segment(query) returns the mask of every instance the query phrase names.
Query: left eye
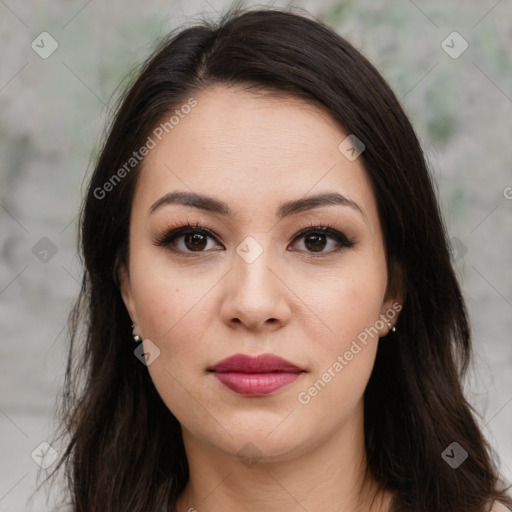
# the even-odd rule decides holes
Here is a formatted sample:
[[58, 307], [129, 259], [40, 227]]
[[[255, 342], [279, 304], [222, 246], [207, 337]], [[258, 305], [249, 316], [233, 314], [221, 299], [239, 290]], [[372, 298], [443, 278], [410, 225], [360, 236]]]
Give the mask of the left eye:
[[[352, 247], [355, 243], [354, 241], [350, 240], [342, 233], [330, 227], [318, 226], [301, 231], [295, 238], [294, 242], [298, 240], [304, 239], [303, 245], [308, 249], [307, 252], [318, 253], [322, 253], [326, 252], [330, 253], [338, 251], [345, 247]], [[334, 250], [328, 251], [323, 251], [329, 239], [333, 242]]]
[[[212, 232], [206, 228], [198, 227], [185, 226], [173, 230], [169, 232], [155, 242], [155, 245], [168, 247], [174, 252], [187, 254], [205, 252], [209, 249], [223, 248], [220, 244], [212, 243], [212, 247], [208, 247], [208, 240], [217, 241]], [[307, 253], [329, 253], [336, 252], [345, 247], [351, 247], [356, 243], [350, 240], [342, 233], [332, 228], [322, 226], [318, 226], [301, 231], [293, 240], [293, 244], [302, 239]], [[334, 248], [330, 251], [324, 251], [330, 239]]]

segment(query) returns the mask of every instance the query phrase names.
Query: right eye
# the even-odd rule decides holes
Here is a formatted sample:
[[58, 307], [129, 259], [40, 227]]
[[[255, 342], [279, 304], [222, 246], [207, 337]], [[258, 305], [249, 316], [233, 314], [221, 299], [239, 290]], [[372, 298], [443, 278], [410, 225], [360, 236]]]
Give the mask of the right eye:
[[207, 249], [209, 239], [216, 241], [218, 245], [212, 244], [214, 248], [219, 246], [216, 237], [210, 229], [197, 225], [193, 226], [189, 224], [168, 230], [155, 241], [155, 245], [168, 248], [174, 252], [186, 255], [190, 255], [194, 253], [200, 253], [209, 251], [212, 247]]

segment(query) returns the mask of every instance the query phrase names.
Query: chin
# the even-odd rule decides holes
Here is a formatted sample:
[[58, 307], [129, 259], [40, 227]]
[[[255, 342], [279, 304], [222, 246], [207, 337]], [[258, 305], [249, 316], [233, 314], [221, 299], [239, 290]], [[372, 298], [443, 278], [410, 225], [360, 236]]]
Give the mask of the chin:
[[251, 427], [244, 426], [226, 425], [226, 429], [231, 435], [222, 430], [222, 438], [212, 439], [208, 432], [207, 436], [208, 442], [217, 449], [229, 456], [238, 458], [243, 462], [247, 459], [251, 461], [257, 460], [261, 463], [270, 463], [284, 461], [293, 458], [306, 449], [307, 439], [303, 439], [304, 431], [297, 431], [278, 427], [274, 430], [268, 427], [268, 422], [263, 422], [266, 428], [255, 425]]

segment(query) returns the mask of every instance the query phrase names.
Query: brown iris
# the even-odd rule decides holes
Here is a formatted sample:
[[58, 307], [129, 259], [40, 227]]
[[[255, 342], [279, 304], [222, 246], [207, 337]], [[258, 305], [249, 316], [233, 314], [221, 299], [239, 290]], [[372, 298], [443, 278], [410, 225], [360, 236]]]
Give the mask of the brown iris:
[[194, 251], [199, 251], [203, 250], [206, 246], [208, 237], [200, 233], [193, 233], [184, 235], [184, 242], [187, 248], [188, 249]]
[[307, 235], [304, 239], [304, 243], [308, 249], [314, 252], [319, 252], [324, 249], [326, 240], [326, 236], [322, 234], [313, 234]]

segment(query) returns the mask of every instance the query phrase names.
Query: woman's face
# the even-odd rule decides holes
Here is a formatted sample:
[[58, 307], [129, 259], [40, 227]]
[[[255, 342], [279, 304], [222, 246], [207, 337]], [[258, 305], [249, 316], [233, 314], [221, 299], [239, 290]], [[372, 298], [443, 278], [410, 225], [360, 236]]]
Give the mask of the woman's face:
[[[128, 273], [122, 272], [122, 296], [150, 357], [148, 371], [163, 401], [181, 423], [184, 437], [232, 456], [243, 454], [280, 460], [312, 448], [343, 429], [362, 428], [362, 398], [374, 361], [379, 337], [389, 332], [382, 314], [397, 322], [396, 297], [386, 296], [388, 280], [384, 248], [375, 198], [361, 158], [340, 144], [348, 136], [325, 111], [296, 99], [281, 100], [216, 86], [196, 95], [197, 105], [172, 128], [163, 131], [143, 163], [132, 206]], [[226, 366], [211, 372], [217, 363], [233, 355], [256, 357], [262, 354], [275, 355], [297, 366]], [[192, 234], [172, 233], [173, 229], [191, 224]], [[193, 194], [183, 205], [174, 193]], [[330, 202], [312, 197], [330, 195]]]

